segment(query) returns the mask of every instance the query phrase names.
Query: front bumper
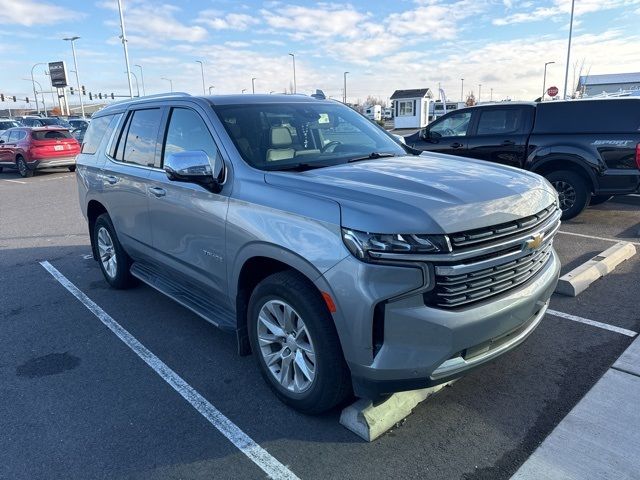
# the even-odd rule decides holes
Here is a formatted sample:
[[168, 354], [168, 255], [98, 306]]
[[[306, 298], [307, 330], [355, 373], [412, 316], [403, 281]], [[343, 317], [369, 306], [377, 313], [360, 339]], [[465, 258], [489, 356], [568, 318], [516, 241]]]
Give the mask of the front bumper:
[[[522, 286], [479, 304], [456, 310], [445, 310], [426, 306], [415, 275], [425, 273], [418, 269], [368, 265], [346, 259], [324, 275], [328, 284], [339, 288], [333, 289], [341, 316], [334, 316], [347, 362], [351, 370], [355, 393], [360, 397], [373, 398], [399, 391], [416, 389], [444, 383], [460, 376], [479, 366], [495, 359], [522, 343], [541, 322], [559, 277], [560, 265], [557, 255], [554, 250], [549, 260], [538, 274]], [[374, 306], [385, 298], [396, 298], [384, 295], [400, 285], [403, 276], [406, 285], [416, 285], [415, 293], [384, 303], [384, 341], [378, 351], [374, 351], [372, 322]], [[359, 288], [344, 284], [347, 272], [344, 268], [349, 269], [359, 278]], [[375, 287], [369, 282], [377, 277], [383, 281]], [[368, 269], [373, 269], [374, 273], [362, 274]], [[368, 304], [370, 315], [364, 316]], [[369, 288], [363, 286], [363, 282], [369, 283]]]

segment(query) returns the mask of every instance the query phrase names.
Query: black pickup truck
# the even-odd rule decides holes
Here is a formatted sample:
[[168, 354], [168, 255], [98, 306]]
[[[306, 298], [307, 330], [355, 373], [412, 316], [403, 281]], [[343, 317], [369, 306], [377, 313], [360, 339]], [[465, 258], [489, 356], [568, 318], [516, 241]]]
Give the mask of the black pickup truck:
[[588, 100], [554, 101], [539, 103], [504, 102], [459, 109], [445, 115], [418, 132], [405, 138], [407, 145], [415, 149], [468, 157], [505, 164], [539, 173], [548, 179], [558, 192], [564, 220], [575, 217], [589, 204], [593, 205], [605, 202], [613, 195], [636, 193], [640, 188], [640, 98], [612, 98]]

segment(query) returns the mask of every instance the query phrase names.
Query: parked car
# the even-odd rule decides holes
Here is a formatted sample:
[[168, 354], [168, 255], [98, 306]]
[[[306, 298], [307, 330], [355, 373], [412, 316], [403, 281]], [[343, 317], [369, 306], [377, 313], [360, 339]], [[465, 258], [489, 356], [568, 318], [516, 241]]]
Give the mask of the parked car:
[[68, 122], [73, 129], [86, 129], [88, 126], [90, 122], [88, 119], [76, 118], [71, 119], [71, 117], [68, 121]]
[[93, 254], [107, 282], [114, 288], [128, 288], [137, 277], [218, 327], [235, 333], [240, 354], [254, 353], [263, 376], [279, 398], [300, 411], [317, 414], [338, 404], [353, 392], [367, 398], [444, 383], [494, 359], [523, 342], [540, 323], [558, 279], [560, 263], [551, 243], [560, 223], [557, 193], [541, 176], [512, 168], [430, 154], [413, 155], [381, 128], [339, 102], [289, 95], [244, 95], [197, 97], [178, 94], [127, 101], [106, 107], [93, 117], [76, 163], [80, 206], [87, 220]]
[[82, 145], [88, 126], [88, 124], [75, 128], [71, 131], [72, 136], [77, 140], [80, 145]]
[[9, 129], [12, 128], [21, 126], [20, 122], [19, 122], [15, 120], [8, 119], [4, 119], [0, 118], [0, 134]]
[[72, 137], [68, 130], [58, 127], [19, 127], [10, 129], [0, 134], [0, 172], [5, 168], [16, 168], [22, 177], [31, 177], [37, 169], [56, 167], [66, 167], [71, 171], [75, 171], [75, 156], [79, 153], [80, 149], [78, 141]]
[[456, 110], [442, 117], [420, 131], [406, 138], [407, 144], [416, 149], [485, 160], [526, 169], [544, 175], [558, 191], [564, 220], [576, 217], [589, 203], [593, 205], [605, 202], [615, 194], [626, 194], [638, 192], [640, 187], [640, 98], [618, 98], [612, 99], [557, 101], [538, 103], [514, 103], [485, 105]]
[[65, 120], [57, 117], [47, 117], [27, 116], [22, 118], [22, 125], [30, 127], [59, 126], [64, 128], [71, 129], [71, 125]]

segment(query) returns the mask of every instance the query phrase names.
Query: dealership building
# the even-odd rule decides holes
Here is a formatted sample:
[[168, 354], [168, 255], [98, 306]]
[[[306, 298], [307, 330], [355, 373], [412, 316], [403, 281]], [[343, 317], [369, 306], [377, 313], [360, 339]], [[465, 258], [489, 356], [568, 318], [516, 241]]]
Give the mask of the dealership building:
[[640, 72], [636, 73], [630, 73], [610, 74], [596, 75], [580, 76], [576, 90], [584, 97], [606, 94], [613, 94], [623, 92], [640, 92]]

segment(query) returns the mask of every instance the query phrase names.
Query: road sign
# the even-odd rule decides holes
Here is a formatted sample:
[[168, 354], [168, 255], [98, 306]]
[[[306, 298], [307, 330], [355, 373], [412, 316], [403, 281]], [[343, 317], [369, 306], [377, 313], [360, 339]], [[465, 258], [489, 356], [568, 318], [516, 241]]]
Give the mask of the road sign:
[[559, 94], [559, 90], [556, 86], [552, 86], [547, 89], [547, 93], [550, 97], [554, 97]]
[[65, 63], [62, 61], [58, 62], [52, 62], [48, 63], [52, 87], [63, 88], [67, 86], [67, 75]]

